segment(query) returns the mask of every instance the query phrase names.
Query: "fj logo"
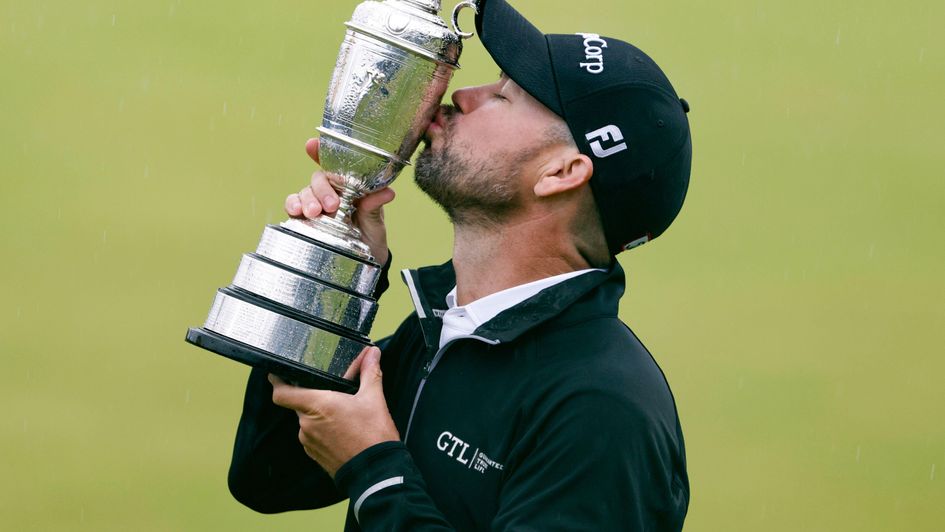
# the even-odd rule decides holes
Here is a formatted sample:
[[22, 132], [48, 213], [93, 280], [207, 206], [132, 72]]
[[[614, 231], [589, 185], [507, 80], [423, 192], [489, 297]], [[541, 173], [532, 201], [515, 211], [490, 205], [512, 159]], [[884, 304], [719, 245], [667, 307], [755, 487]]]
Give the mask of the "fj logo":
[[[591, 132], [586, 135], [586, 139], [590, 142], [590, 146], [595, 156], [599, 158], [605, 158], [611, 156], [628, 149], [627, 143], [623, 142], [624, 137], [620, 129], [613, 125], [607, 125], [607, 126]], [[615, 143], [606, 149], [601, 142], [608, 142]]]
[[584, 38], [585, 56], [585, 62], [579, 63], [580, 67], [592, 74], [601, 74], [604, 70], [604, 66], [603, 49], [608, 47], [608, 43], [597, 34], [583, 33], [578, 33]]

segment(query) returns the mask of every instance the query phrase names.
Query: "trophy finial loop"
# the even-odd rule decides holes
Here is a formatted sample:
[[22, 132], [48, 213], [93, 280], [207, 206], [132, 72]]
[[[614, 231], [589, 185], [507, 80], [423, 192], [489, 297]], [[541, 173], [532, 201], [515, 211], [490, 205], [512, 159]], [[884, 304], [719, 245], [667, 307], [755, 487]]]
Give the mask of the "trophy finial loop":
[[465, 32], [460, 29], [459, 22], [459, 14], [464, 8], [468, 8], [472, 9], [474, 13], [478, 15], [479, 12], [477, 2], [474, 0], [467, 0], [456, 5], [452, 14], [452, 24], [454, 32], [462, 38], [467, 39], [474, 36], [474, 32]]

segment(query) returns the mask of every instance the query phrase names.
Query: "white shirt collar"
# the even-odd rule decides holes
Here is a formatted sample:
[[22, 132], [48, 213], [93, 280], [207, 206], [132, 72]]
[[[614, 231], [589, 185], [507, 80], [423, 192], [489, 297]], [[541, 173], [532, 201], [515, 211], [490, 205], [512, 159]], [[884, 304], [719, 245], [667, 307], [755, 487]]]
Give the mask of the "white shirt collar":
[[580, 275], [595, 271], [605, 271], [600, 269], [587, 269], [566, 273], [546, 278], [509, 288], [481, 298], [464, 306], [456, 306], [456, 286], [451, 290], [445, 298], [448, 309], [443, 315], [443, 325], [440, 338], [439, 347], [441, 348], [454, 338], [471, 334], [480, 326], [486, 323], [500, 313], [530, 298], [549, 287]]

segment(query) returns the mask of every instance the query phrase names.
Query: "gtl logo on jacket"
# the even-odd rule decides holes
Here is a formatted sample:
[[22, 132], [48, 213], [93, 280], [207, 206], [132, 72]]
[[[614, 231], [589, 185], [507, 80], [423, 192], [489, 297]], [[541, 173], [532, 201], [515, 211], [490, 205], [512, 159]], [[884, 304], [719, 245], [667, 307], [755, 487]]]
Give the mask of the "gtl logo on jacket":
[[504, 470], [504, 465], [494, 461], [477, 448], [469, 455], [466, 453], [469, 451], [470, 445], [448, 431], [444, 431], [438, 437], [436, 443], [437, 449], [443, 452], [461, 464], [480, 473], [484, 474], [490, 467], [499, 471]]

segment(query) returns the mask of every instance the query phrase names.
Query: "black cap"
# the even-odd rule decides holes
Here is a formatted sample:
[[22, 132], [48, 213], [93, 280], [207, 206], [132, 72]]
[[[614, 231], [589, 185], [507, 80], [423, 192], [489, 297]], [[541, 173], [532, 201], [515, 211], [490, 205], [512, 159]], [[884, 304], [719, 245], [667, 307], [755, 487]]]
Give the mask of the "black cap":
[[569, 35], [543, 34], [504, 0], [479, 0], [476, 26], [484, 46], [506, 75], [534, 97], [565, 120], [581, 152], [590, 157], [594, 164], [594, 173], [590, 181], [610, 252], [616, 254], [656, 238], [666, 230], [680, 211], [688, 188], [691, 165], [691, 139], [687, 117], [689, 104], [679, 98], [666, 76], [651, 58], [629, 43], [591, 33]]

